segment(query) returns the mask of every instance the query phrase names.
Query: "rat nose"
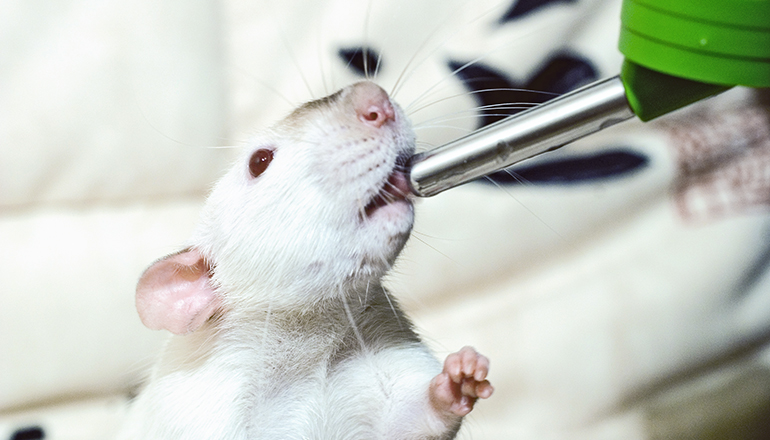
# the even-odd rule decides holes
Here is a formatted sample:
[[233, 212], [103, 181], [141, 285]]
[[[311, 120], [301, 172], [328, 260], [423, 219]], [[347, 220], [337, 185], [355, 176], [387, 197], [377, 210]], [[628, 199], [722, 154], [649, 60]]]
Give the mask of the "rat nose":
[[366, 124], [378, 128], [382, 127], [387, 121], [395, 119], [395, 112], [388, 96], [387, 93], [378, 86], [372, 83], [365, 82], [357, 85], [356, 89], [355, 104], [355, 108], [359, 119]]

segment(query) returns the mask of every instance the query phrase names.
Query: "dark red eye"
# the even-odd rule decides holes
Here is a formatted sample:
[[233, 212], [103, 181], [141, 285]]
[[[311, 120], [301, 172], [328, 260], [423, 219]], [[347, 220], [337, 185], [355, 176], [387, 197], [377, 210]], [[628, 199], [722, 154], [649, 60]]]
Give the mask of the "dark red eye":
[[269, 149], [259, 149], [254, 152], [251, 157], [249, 163], [249, 168], [251, 176], [255, 178], [262, 174], [266, 170], [273, 158], [273, 151]]

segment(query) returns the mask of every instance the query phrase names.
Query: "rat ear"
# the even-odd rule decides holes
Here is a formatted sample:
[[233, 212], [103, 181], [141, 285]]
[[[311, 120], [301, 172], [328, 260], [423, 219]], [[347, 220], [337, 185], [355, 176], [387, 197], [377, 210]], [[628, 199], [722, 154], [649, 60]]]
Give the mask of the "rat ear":
[[189, 333], [198, 329], [204, 322], [210, 318], [221, 304], [219, 298], [215, 293], [210, 281], [210, 266], [194, 247], [163, 258], [155, 262], [142, 274], [136, 289], [136, 306], [143, 324], [153, 330], [165, 329], [179, 335]]

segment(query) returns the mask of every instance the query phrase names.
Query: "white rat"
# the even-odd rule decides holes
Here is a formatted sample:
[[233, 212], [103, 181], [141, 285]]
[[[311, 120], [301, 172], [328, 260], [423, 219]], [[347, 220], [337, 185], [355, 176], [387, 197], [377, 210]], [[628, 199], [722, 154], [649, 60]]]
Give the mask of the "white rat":
[[120, 439], [447, 439], [455, 436], [463, 416], [470, 412], [477, 398], [488, 398], [494, 389], [486, 379], [489, 361], [469, 346], [447, 357], [443, 368], [420, 341], [408, 319], [383, 288], [380, 281], [404, 245], [413, 225], [413, 211], [403, 166], [414, 150], [414, 135], [406, 117], [382, 89], [370, 82], [360, 82], [322, 99], [305, 104], [250, 144], [226, 175], [216, 184], [203, 210], [201, 222], [187, 249], [157, 261], [142, 275], [137, 288], [136, 305], [143, 323], [152, 329], [166, 329], [174, 333], [148, 384], [133, 404]]

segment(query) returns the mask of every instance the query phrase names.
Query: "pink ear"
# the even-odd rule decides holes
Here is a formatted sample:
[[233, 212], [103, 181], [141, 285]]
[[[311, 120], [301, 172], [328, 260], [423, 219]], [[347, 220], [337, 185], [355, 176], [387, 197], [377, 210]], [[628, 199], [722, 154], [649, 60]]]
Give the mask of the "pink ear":
[[220, 305], [220, 301], [212, 288], [209, 276], [210, 268], [198, 251], [192, 248], [168, 256], [152, 264], [143, 274], [138, 283], [136, 293], [136, 306], [143, 324], [152, 330], [165, 329], [177, 334], [185, 334], [196, 330], [211, 317]]

